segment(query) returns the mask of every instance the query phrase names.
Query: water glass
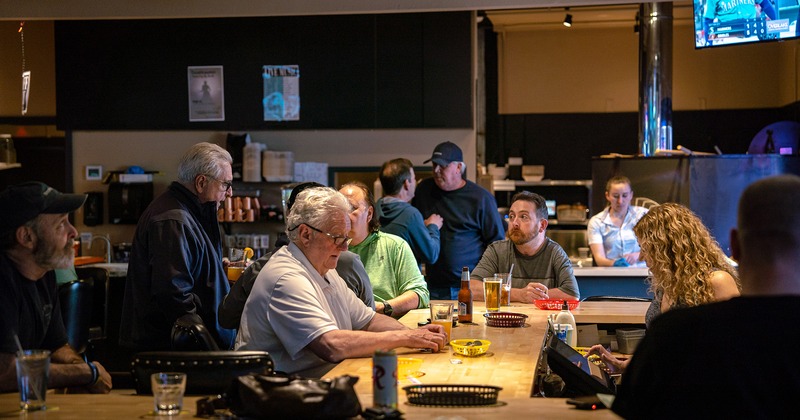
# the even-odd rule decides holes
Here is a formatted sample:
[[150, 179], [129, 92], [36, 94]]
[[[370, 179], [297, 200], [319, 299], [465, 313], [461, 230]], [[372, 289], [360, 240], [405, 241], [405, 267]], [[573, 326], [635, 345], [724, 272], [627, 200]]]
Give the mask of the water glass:
[[45, 410], [45, 401], [49, 374], [50, 356], [50, 351], [46, 350], [23, 350], [16, 353], [16, 362], [17, 380], [20, 397], [20, 408], [25, 411]]
[[498, 273], [494, 275], [501, 281], [501, 291], [500, 306], [510, 306], [510, 292], [512, 285], [512, 278], [511, 273]]
[[154, 398], [154, 411], [156, 415], [177, 415], [181, 412], [183, 404], [183, 397], [185, 392], [186, 382], [186, 374], [177, 372], [162, 372], [160, 373], [155, 373], [151, 375], [151, 385]]
[[485, 305], [487, 312], [498, 312], [499, 310], [501, 299], [501, 286], [502, 280], [497, 277], [488, 277], [483, 279]]

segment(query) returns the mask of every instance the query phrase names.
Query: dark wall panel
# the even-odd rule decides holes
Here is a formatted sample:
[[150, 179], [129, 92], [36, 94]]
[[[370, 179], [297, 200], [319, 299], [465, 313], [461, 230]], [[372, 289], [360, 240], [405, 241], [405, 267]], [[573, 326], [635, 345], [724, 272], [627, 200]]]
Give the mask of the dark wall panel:
[[[95, 21], [56, 21], [57, 99], [58, 126], [67, 129], [200, 129], [233, 130], [284, 128], [322, 129], [329, 128], [383, 128], [472, 127], [471, 81], [470, 13], [456, 13], [209, 19]], [[301, 121], [263, 122], [261, 69], [263, 65], [300, 65]], [[188, 122], [187, 66], [224, 66], [225, 122]], [[433, 102], [437, 111], [433, 116], [423, 114], [426, 102]]]
[[[500, 140], [497, 144], [487, 144], [488, 163], [504, 164], [509, 156], [521, 156], [525, 165], [545, 165], [545, 177], [549, 179], [592, 179], [591, 158], [611, 153], [634, 155], [638, 152], [638, 113], [626, 113], [538, 114], [501, 115], [499, 124], [486, 127], [491, 132], [498, 133]], [[714, 146], [718, 146], [726, 154], [745, 154], [752, 139], [766, 125], [782, 120], [797, 121], [797, 103], [781, 108], [729, 110], [681, 111], [673, 113], [673, 149], [680, 145], [695, 151], [714, 152]]]

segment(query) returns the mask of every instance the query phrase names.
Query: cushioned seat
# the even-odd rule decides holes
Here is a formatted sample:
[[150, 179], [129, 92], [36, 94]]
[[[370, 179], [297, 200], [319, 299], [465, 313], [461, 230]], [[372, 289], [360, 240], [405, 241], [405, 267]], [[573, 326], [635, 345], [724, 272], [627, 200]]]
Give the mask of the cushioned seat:
[[155, 352], [143, 352], [135, 355], [132, 364], [132, 372], [137, 394], [152, 394], [150, 377], [153, 373], [162, 372], [183, 372], [187, 374], [186, 394], [199, 395], [219, 394], [225, 392], [233, 379], [239, 376], [252, 373], [271, 375], [274, 370], [274, 364], [268, 353], [263, 351], [159, 351]]

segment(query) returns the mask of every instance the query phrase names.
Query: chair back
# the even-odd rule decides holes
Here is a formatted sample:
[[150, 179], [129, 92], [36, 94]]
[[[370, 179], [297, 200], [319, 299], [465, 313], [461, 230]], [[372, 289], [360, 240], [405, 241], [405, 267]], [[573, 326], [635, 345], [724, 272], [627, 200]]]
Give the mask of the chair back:
[[183, 372], [187, 374], [186, 393], [194, 395], [207, 395], [224, 393], [236, 377], [252, 373], [271, 375], [274, 370], [274, 362], [266, 351], [157, 351], [139, 353], [134, 356], [132, 363], [132, 372], [137, 394], [152, 394], [150, 377], [153, 373], [164, 372]]
[[192, 314], [187, 314], [177, 319], [172, 329], [171, 336], [171, 342], [172, 350], [179, 351], [219, 351], [220, 349], [212, 336], [198, 315]]
[[645, 197], [634, 197], [634, 201], [633, 205], [643, 207], [649, 209], [655, 206], [657, 206], [660, 204], [658, 202], [649, 198]]
[[107, 300], [109, 283], [109, 272], [105, 268], [80, 266], [75, 268], [78, 279], [89, 281], [93, 284], [92, 314], [90, 324], [90, 328], [99, 328], [99, 334], [91, 338], [107, 338], [112, 331], [114, 326], [109, 325], [108, 310], [109, 304]]
[[586, 297], [581, 301], [586, 302], [598, 301], [627, 302], [650, 302], [653, 300], [649, 298], [634, 297], [630, 296], [622, 296], [600, 295], [592, 296]]
[[58, 290], [61, 313], [68, 338], [69, 345], [79, 354], [84, 352], [88, 345], [90, 337], [90, 325], [92, 316], [93, 284], [90, 280], [75, 280], [68, 283], [61, 285]]

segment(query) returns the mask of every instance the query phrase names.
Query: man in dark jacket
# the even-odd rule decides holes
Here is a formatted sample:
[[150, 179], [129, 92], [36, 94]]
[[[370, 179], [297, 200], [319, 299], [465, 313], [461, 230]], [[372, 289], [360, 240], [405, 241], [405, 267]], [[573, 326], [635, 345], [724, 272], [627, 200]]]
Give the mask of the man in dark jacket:
[[232, 348], [235, 331], [220, 327], [217, 318], [217, 307], [229, 290], [229, 286], [222, 260], [222, 246], [217, 217], [218, 204], [232, 194], [231, 155], [219, 146], [209, 143], [198, 143], [190, 148], [181, 159], [178, 168], [178, 181], [171, 184], [167, 191], [153, 201], [140, 218], [134, 238], [125, 289], [120, 337], [120, 344], [136, 351], [171, 349], [171, 329], [178, 318], [187, 317], [195, 323], [203, 323], [222, 350]]

